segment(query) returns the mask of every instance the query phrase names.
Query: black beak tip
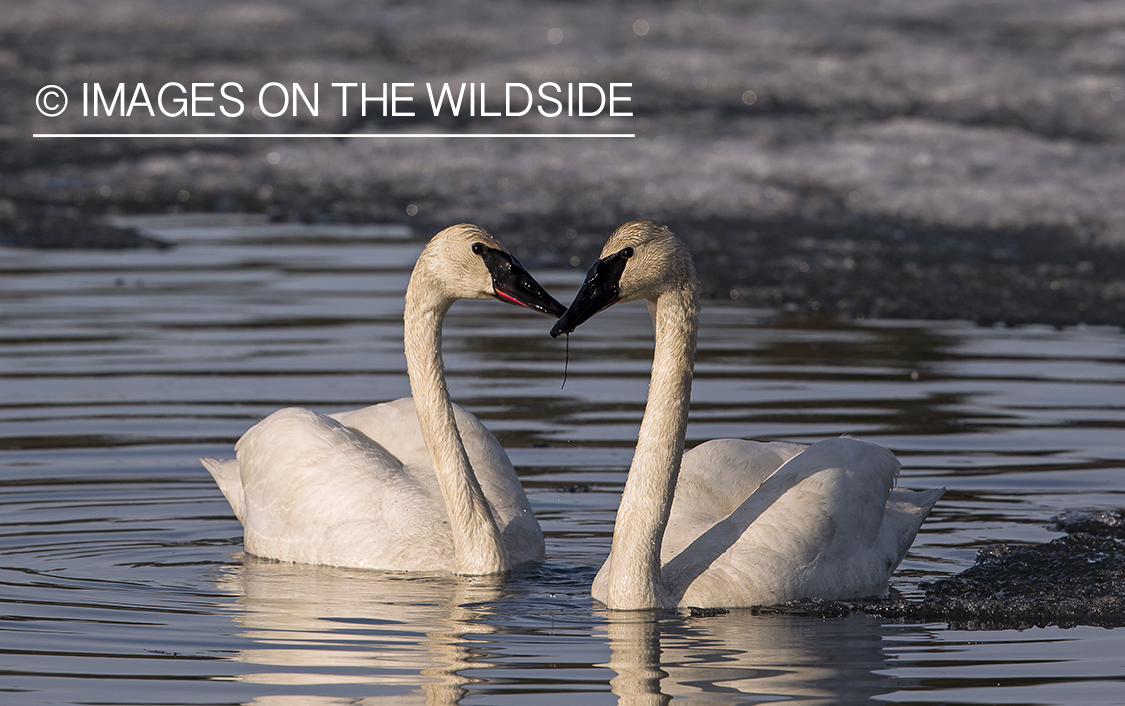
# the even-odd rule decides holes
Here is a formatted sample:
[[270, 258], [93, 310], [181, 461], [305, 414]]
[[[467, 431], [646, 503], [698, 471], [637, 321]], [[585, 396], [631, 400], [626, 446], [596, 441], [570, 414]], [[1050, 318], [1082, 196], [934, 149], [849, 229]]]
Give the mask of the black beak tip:
[[596, 314], [612, 305], [620, 300], [619, 281], [629, 256], [618, 253], [597, 261], [591, 269], [570, 307], [561, 316], [551, 329], [550, 334], [552, 338], [571, 333], [579, 326]]
[[560, 335], [572, 333], [575, 327], [569, 324], [560, 318], [551, 329], [549, 333], [552, 338], [557, 339]]
[[541, 289], [534, 297], [530, 297], [524, 301], [516, 300], [521, 304], [533, 310], [553, 317], [557, 319], [563, 315], [566, 311], [566, 307], [552, 297]]
[[561, 317], [566, 312], [567, 308], [558, 301], [551, 298], [548, 305], [544, 307], [544, 312], [553, 316], [557, 319]]

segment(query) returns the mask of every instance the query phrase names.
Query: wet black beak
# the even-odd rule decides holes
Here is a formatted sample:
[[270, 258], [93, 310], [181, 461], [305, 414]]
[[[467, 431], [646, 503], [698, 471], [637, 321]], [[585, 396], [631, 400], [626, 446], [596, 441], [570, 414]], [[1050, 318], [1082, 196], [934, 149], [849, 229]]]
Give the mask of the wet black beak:
[[617, 302], [620, 296], [619, 283], [628, 258], [619, 252], [596, 261], [590, 269], [583, 284], [571, 305], [551, 329], [550, 334], [554, 339], [563, 333], [568, 334], [596, 314]]
[[565, 307], [548, 293], [513, 256], [500, 250], [489, 248], [484, 248], [481, 256], [491, 275], [496, 299], [514, 304], [553, 316], [557, 318], [565, 312]]

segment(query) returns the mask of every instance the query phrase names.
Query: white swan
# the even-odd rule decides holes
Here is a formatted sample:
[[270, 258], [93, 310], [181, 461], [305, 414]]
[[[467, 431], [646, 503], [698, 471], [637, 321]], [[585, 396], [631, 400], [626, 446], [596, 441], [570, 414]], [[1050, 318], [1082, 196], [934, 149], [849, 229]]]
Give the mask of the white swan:
[[409, 281], [404, 312], [404, 340], [412, 397], [329, 416], [298, 408], [281, 409], [254, 426], [236, 443], [236, 460], [202, 459], [243, 526], [246, 552], [282, 561], [404, 571], [450, 571], [461, 574], [496, 574], [519, 564], [544, 559], [543, 535], [512, 465], [499, 443], [473, 415], [452, 404], [445, 380], [441, 355], [441, 328], [444, 315], [456, 300], [495, 298], [556, 316], [564, 310], [490, 234], [475, 226], [463, 224], [440, 231], [423, 249]]
[[809, 446], [777, 442], [766, 444], [734, 439], [712, 440], [683, 453], [697, 335], [699, 286], [690, 254], [684, 244], [666, 228], [648, 220], [624, 224], [609, 239], [569, 309], [552, 328], [552, 336], [570, 332], [599, 311], [619, 301], [646, 299], [655, 329], [655, 349], [649, 394], [634, 456], [618, 510], [610, 555], [595, 578], [591, 594], [611, 609], [765, 606], [804, 597], [839, 599], [867, 596], [881, 592], [913, 541], [922, 522], [945, 489], [910, 492], [892, 490], [900, 467], [891, 451], [851, 438], [828, 439]]

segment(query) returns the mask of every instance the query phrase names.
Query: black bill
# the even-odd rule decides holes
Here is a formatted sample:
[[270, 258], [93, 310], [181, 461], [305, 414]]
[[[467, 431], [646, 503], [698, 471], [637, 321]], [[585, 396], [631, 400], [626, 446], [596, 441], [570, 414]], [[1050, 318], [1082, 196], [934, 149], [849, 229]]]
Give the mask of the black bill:
[[582, 286], [571, 305], [551, 329], [550, 335], [555, 338], [562, 334], [568, 334], [590, 318], [618, 301], [620, 295], [619, 282], [627, 261], [632, 254], [632, 248], [627, 248], [599, 260], [591, 267]]
[[472, 251], [480, 255], [491, 276], [495, 295], [498, 299], [553, 316], [557, 318], [565, 312], [565, 307], [550, 295], [546, 291], [515, 258], [508, 253], [475, 243]]

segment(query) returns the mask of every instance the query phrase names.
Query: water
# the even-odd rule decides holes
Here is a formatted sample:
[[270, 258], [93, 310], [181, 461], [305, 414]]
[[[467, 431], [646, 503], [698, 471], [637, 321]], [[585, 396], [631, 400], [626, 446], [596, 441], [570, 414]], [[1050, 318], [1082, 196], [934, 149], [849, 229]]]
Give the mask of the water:
[[[561, 390], [566, 342], [548, 338], [549, 320], [496, 302], [460, 302], [447, 317], [445, 355], [453, 396], [485, 421], [509, 451], [547, 536], [548, 562], [503, 581], [375, 573], [264, 562], [241, 553], [241, 529], [197, 457], [227, 455], [244, 429], [279, 406], [295, 404], [332, 412], [408, 394], [401, 344], [402, 293], [421, 242], [399, 228], [271, 225], [254, 219], [199, 217], [131, 221], [180, 244], [168, 252], [0, 252], [0, 701], [6, 704], [366, 704], [383, 703], [552, 704], [663, 703], [666, 697], [716, 705], [788, 700], [804, 703], [1117, 703], [1125, 677], [1125, 631], [1087, 628], [984, 632], [884, 623], [863, 614], [841, 619], [749, 615], [610, 615], [589, 599], [588, 584], [607, 553], [614, 514], [645, 397], [652, 333], [643, 305], [617, 305], [572, 335], [567, 383]], [[918, 583], [958, 572], [973, 562], [977, 548], [996, 542], [1039, 542], [1055, 537], [1046, 520], [1063, 510], [1125, 507], [1120, 478], [1125, 462], [1125, 337], [1118, 329], [980, 328], [958, 323], [848, 322], [806, 319], [719, 302], [706, 302], [688, 443], [722, 436], [807, 441], [848, 432], [892, 447], [904, 462], [903, 487], [949, 487], [891, 583], [896, 591], [918, 598]], [[532, 253], [517, 253], [547, 287], [568, 303], [583, 270], [538, 271]]]

